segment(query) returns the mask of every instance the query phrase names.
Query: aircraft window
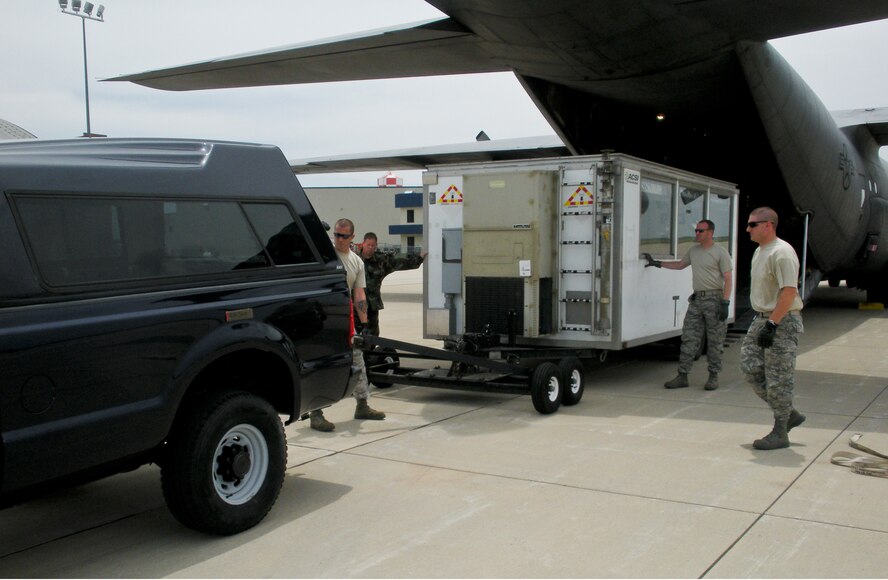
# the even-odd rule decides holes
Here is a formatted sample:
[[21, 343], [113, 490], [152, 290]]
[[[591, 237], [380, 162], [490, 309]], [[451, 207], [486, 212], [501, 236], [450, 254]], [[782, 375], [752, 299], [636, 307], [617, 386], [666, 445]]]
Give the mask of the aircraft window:
[[714, 193], [710, 195], [709, 208], [709, 219], [714, 222], [715, 226], [714, 240], [731, 252], [731, 233], [733, 226], [733, 221], [731, 218], [731, 197], [728, 195]]
[[311, 263], [317, 260], [298, 220], [294, 218], [285, 204], [269, 203], [245, 203], [243, 206], [251, 222], [254, 226], [262, 242], [275, 265], [287, 265]]
[[262, 250], [237, 203], [232, 201], [171, 201], [143, 199], [88, 198], [79, 195], [75, 197], [59, 196], [15, 196], [15, 205], [32, 254], [46, 285], [55, 286], [227, 272]]
[[674, 257], [672, 244], [673, 234], [674, 194], [674, 184], [642, 177], [641, 186], [640, 244], [640, 253], [648, 253], [660, 257]]
[[677, 256], [682, 257], [695, 243], [694, 229], [697, 223], [704, 218], [704, 205], [707, 192], [706, 189], [687, 186], [679, 184], [679, 200], [677, 216], [678, 247]]

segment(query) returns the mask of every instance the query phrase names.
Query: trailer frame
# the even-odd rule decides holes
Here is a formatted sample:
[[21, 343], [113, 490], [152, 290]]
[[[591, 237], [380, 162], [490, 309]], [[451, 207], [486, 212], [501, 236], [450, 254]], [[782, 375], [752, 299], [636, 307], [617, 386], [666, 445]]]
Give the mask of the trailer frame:
[[[472, 352], [468, 355], [464, 350], [442, 349], [371, 335], [356, 337], [356, 343], [364, 353], [367, 379], [380, 389], [396, 384], [445, 389], [506, 394], [530, 395], [535, 409], [542, 414], [554, 413], [562, 405], [568, 406], [577, 404], [582, 398], [585, 386], [584, 367], [581, 359], [597, 356], [597, 350], [589, 348], [531, 347], [497, 343], [499, 335], [476, 333], [453, 338], [450, 342], [456, 346], [465, 345]], [[424, 368], [401, 366], [401, 359], [410, 359], [449, 362], [449, 368]]]

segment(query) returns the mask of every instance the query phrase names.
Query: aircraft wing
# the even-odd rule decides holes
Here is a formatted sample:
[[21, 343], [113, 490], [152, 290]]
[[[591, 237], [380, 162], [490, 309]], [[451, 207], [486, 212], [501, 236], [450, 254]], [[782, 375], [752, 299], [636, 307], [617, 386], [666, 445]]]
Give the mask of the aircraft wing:
[[190, 90], [308, 83], [506, 71], [508, 67], [495, 62], [483, 52], [476, 35], [448, 17], [371, 31], [358, 35], [337, 37], [317, 42], [292, 45], [159, 70], [127, 75], [104, 80], [129, 81], [152, 88], [167, 90]]
[[530, 159], [570, 155], [569, 151], [559, 138], [554, 136], [549, 136], [481, 141], [467, 143], [409, 149], [389, 150], [376, 152], [318, 158], [288, 160], [295, 174], [331, 173], [342, 172], [405, 169], [423, 169], [432, 164], [450, 164], [480, 161], [490, 161], [510, 159]]
[[865, 126], [877, 143], [881, 146], [888, 146], [888, 107], [860, 109], [837, 111], [832, 111], [831, 115], [836, 122], [839, 128], [847, 131], [847, 129], [861, 126]]
[[611, 0], [549, 0], [543, 3], [538, 0], [427, 0], [448, 17], [308, 43], [292, 45], [169, 68], [106, 79], [131, 82], [164, 90], [191, 90], [507, 71], [579, 88], [587, 81], [634, 78], [702, 62], [742, 41], [758, 41], [888, 17], [888, 4], [883, 0], [857, 0], [838, 6], [834, 0], [782, 0], [778, 2], [757, 2], [750, 8], [748, 0], [624, 0], [617, 5]]

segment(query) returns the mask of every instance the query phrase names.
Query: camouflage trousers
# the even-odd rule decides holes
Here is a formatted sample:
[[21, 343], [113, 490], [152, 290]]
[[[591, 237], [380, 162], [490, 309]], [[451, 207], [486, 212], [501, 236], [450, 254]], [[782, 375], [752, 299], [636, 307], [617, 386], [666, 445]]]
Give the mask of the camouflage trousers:
[[768, 318], [764, 316], [758, 315], [750, 326], [742, 342], [740, 368], [756, 394], [770, 406], [776, 420], [787, 420], [793, 408], [794, 375], [798, 345], [798, 335], [804, 331], [801, 314], [787, 314], [778, 326], [772, 347], [764, 349], [758, 345], [757, 338]]
[[363, 352], [360, 348], [353, 348], [352, 374], [350, 379], [355, 385], [352, 395], [355, 399], [366, 401], [370, 396], [370, 391], [364, 359]]
[[698, 296], [689, 302], [689, 307], [684, 319], [682, 333], [678, 372], [685, 374], [689, 373], [695, 359], [700, 352], [704, 335], [707, 340], [707, 351], [708, 369], [710, 373], [719, 373], [722, 369], [722, 356], [727, 326], [726, 321], [719, 320], [718, 315], [722, 298], [717, 294], [703, 296]]

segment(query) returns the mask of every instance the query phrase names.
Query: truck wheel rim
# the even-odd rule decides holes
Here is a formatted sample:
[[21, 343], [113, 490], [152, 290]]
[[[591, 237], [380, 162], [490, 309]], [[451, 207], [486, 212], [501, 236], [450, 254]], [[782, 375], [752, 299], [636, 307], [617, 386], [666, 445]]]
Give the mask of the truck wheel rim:
[[230, 429], [221, 439], [213, 456], [212, 469], [212, 478], [215, 491], [222, 500], [231, 505], [240, 505], [247, 502], [258, 493], [265, 481], [269, 463], [269, 454], [267, 444], [261, 431], [251, 424], [240, 424]]

